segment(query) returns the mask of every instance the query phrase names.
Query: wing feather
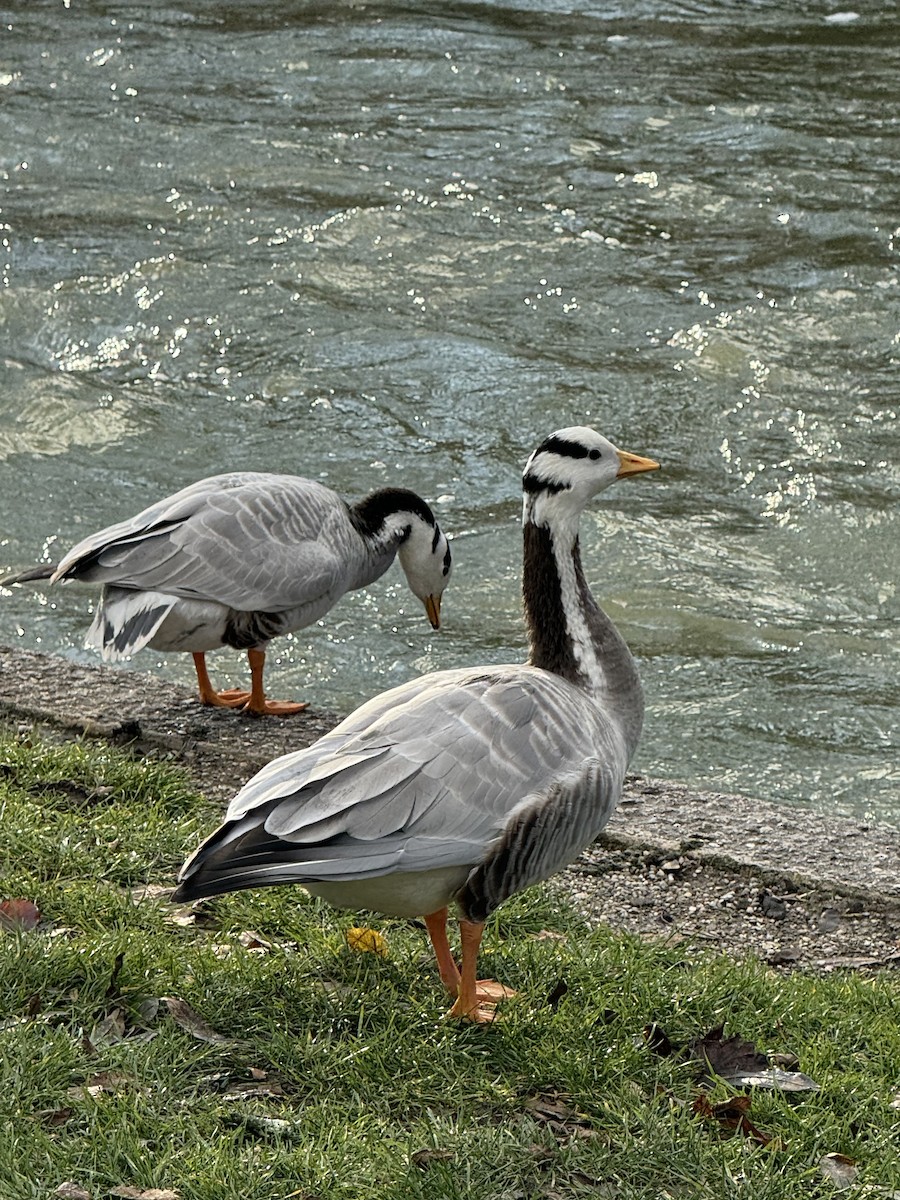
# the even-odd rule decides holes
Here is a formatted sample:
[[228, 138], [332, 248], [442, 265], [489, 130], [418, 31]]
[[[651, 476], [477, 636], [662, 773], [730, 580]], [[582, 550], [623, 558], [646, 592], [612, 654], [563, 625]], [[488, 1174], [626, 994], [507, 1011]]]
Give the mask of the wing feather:
[[348, 586], [348, 562], [351, 578], [361, 549], [341, 498], [314, 481], [292, 476], [234, 472], [201, 481], [127, 520], [82, 540], [62, 561], [53, 578], [70, 577], [193, 598], [210, 599], [242, 611], [278, 611], [311, 604]]
[[[251, 872], [250, 884], [312, 880], [350, 881], [397, 871], [418, 871], [486, 863], [523, 822], [561, 802], [568, 809], [578, 797], [581, 808], [572, 821], [572, 835], [581, 847], [608, 818], [624, 776], [626, 753], [620, 732], [580, 690], [555, 675], [526, 666], [439, 672], [384, 693], [358, 710], [312, 747], [274, 760], [239, 792], [229, 807], [225, 824], [203, 845], [184, 868], [182, 880], [202, 871], [205, 857], [214, 859], [216, 872]], [[522, 878], [571, 859], [570, 846], [563, 844], [521, 867]], [[492, 894], [497, 885], [487, 883], [481, 891]]]

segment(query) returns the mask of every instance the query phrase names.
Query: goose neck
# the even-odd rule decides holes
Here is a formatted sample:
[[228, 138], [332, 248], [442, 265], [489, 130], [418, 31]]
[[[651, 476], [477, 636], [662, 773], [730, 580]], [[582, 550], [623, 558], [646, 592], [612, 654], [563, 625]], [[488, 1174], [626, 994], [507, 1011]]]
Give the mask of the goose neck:
[[539, 525], [526, 520], [524, 527], [523, 597], [530, 644], [529, 664], [556, 673], [587, 692], [619, 721], [630, 750], [636, 746], [643, 718], [643, 700], [638, 674], [628, 647], [605, 612], [596, 603], [584, 576], [577, 529]]

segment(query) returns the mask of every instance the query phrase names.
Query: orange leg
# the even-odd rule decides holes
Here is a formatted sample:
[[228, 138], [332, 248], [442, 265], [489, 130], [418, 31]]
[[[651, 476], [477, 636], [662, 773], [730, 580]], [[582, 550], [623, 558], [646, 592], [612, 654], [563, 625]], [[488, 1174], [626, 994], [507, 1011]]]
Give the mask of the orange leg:
[[495, 1018], [496, 1002], [514, 995], [514, 991], [492, 980], [477, 980], [477, 959], [485, 925], [461, 919], [459, 924], [462, 949], [460, 980], [457, 998], [448, 1015], [479, 1023], [490, 1023]]
[[207, 671], [204, 653], [192, 653], [197, 675], [201, 703], [217, 707], [239, 708], [259, 714], [290, 715], [308, 708], [307, 704], [266, 700], [263, 688], [263, 674], [266, 654], [260, 650], [248, 650], [248, 657], [251, 673], [251, 690], [229, 689], [217, 693], [213, 688]]
[[452, 996], [457, 997], [459, 992], [460, 974], [452, 955], [447, 937], [446, 927], [448, 911], [445, 907], [425, 917], [424, 921], [435, 953], [442, 981], [447, 990]]
[[[212, 686], [206, 665], [204, 653], [194, 652], [192, 656], [194, 663], [198, 681], [199, 696], [201, 704], [217, 707], [235, 707], [237, 702], [231, 701], [228, 693], [219, 694]], [[244, 701], [249, 693], [244, 693]]]

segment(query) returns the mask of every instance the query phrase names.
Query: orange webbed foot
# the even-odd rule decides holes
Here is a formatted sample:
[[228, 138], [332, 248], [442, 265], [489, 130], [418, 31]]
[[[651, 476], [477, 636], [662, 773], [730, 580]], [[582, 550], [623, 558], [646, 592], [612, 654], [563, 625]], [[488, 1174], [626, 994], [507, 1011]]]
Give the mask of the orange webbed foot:
[[495, 1004], [500, 1001], [514, 997], [518, 994], [515, 990], [492, 980], [485, 979], [476, 981], [476, 995], [479, 1002], [484, 1002]]
[[310, 706], [305, 702], [291, 702], [270, 700], [266, 699], [262, 703], [262, 709], [250, 703], [244, 706], [246, 711], [254, 712], [258, 715], [265, 715], [288, 716], [301, 712]]
[[202, 704], [209, 706], [235, 709], [244, 707], [250, 699], [250, 692], [237, 689], [228, 689], [220, 692], [213, 691], [201, 692], [200, 699]]

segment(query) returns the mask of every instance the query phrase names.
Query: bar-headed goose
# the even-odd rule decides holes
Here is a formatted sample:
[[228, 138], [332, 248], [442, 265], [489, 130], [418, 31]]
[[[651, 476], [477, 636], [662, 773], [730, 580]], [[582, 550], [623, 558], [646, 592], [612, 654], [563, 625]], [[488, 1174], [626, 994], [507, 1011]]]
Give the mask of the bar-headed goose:
[[[656, 462], [620, 451], [591, 428], [577, 427], [556, 431], [533, 452], [524, 470], [524, 606], [530, 642], [529, 664], [463, 668], [426, 675], [374, 697], [309, 748], [275, 759], [250, 780], [230, 803], [223, 825], [204, 842], [182, 869], [175, 900], [186, 901], [232, 890], [293, 882], [339, 906], [425, 919], [445, 987], [455, 998], [450, 1015], [477, 1021], [491, 1020], [493, 1003], [508, 992], [497, 983], [476, 980], [476, 961], [485, 921], [504, 899], [558, 872], [599, 834], [618, 802], [627, 764], [638, 742], [643, 718], [642, 690], [634, 661], [623, 639], [592, 597], [582, 569], [578, 535], [579, 515], [591, 499], [619, 478], [658, 468]], [[457, 969], [446, 935], [447, 908], [454, 902], [460, 911], [462, 970]]]
[[[0, 581], [5, 585], [46, 578], [103, 584], [102, 593], [85, 644], [99, 650], [105, 660], [124, 659], [145, 646], [161, 651], [192, 652], [202, 703], [286, 716], [308, 706], [266, 699], [263, 686], [265, 647], [275, 636], [303, 628], [318, 620], [348, 591], [363, 587], [381, 576], [397, 556], [415, 595], [423, 602], [432, 627], [439, 628], [441, 596], [450, 576], [450, 547], [427, 503], [411, 490], [385, 488], [352, 505], [319, 482], [293, 475], [235, 472], [203, 479], [145, 509], [134, 517], [99, 531], [78, 543], [57, 566], [46, 565]], [[214, 691], [208, 675], [204, 654], [223, 645], [247, 651], [251, 674], [251, 690]]]

